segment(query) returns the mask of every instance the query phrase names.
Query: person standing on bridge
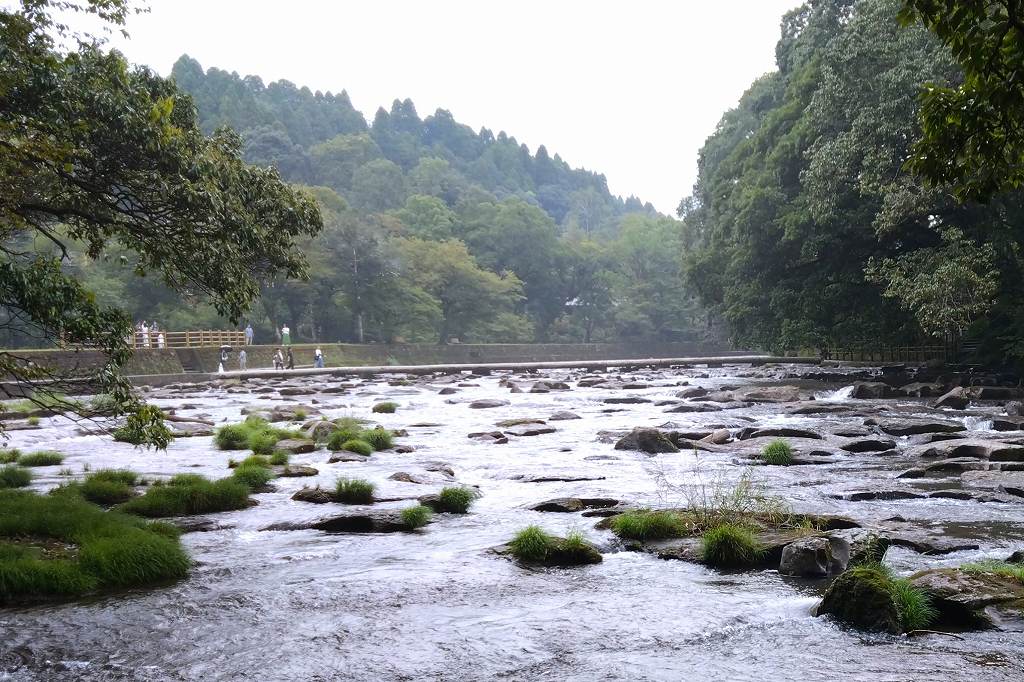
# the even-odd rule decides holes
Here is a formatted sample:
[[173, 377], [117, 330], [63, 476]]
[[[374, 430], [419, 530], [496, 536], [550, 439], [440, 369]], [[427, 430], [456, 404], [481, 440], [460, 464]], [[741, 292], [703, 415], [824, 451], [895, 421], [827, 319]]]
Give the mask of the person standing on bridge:
[[286, 346], [290, 345], [290, 328], [285, 323], [281, 329], [282, 345]]
[[294, 369], [294, 357], [293, 352], [290, 346], [287, 349], [287, 365], [286, 369]]
[[247, 353], [244, 348], [239, 351], [238, 359], [239, 363], [239, 369], [244, 372], [247, 368]]
[[282, 369], [284, 365], [284, 361], [281, 349], [279, 347], [275, 353], [273, 357], [274, 369], [277, 370]]
[[314, 367], [319, 368], [324, 368], [324, 359], [323, 352], [319, 346], [315, 349], [314, 358]]
[[247, 324], [244, 330], [245, 345], [253, 345], [254, 332], [251, 323], [247, 323]]

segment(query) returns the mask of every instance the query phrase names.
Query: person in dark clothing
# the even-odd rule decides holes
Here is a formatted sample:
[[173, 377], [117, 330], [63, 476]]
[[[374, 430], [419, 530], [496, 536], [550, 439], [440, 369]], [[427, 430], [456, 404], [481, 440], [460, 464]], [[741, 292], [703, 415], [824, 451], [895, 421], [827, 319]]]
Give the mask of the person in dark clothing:
[[287, 350], [287, 364], [286, 369], [294, 369], [294, 357], [293, 352], [291, 347], [289, 346]]

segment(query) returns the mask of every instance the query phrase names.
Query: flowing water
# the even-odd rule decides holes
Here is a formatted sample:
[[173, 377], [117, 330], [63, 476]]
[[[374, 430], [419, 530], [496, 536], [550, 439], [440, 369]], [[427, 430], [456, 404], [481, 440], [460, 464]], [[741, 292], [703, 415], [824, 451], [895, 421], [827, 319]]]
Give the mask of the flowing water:
[[[185, 534], [182, 541], [196, 562], [190, 578], [164, 588], [112, 594], [69, 604], [0, 610], [0, 679], [161, 680], [788, 680], [1024, 680], [1024, 633], [988, 632], [906, 638], [853, 633], [810, 613], [825, 585], [781, 576], [775, 571], [720, 573], [698, 565], [618, 550], [610, 531], [595, 530], [593, 517], [528, 511], [525, 506], [562, 496], [613, 497], [638, 506], [678, 503], [664, 480], [680, 486], [736, 479], [745, 469], [728, 455], [686, 452], [653, 456], [613, 449], [614, 439], [599, 434], [671, 422], [679, 427], [764, 425], [862, 428], [864, 417], [784, 415], [778, 406], [762, 405], [707, 414], [667, 414], [653, 402], [672, 397], [681, 382], [712, 388], [756, 381], [729, 367], [694, 377], [695, 370], [656, 370], [623, 375], [650, 387], [626, 391], [575, 387], [569, 391], [510, 394], [496, 376], [473, 378], [452, 397], [437, 394], [442, 384], [419, 379], [411, 386], [390, 386], [385, 378], [360, 382], [346, 393], [318, 393], [293, 399], [221, 387], [203, 387], [152, 401], [183, 415], [205, 415], [217, 422], [238, 422], [242, 407], [312, 401], [327, 417], [371, 417], [385, 427], [410, 431], [397, 442], [415, 446], [413, 453], [376, 452], [367, 462], [327, 464], [327, 450], [291, 458], [318, 468], [318, 477], [276, 479], [276, 491], [257, 495], [258, 507], [214, 516], [224, 530]], [[909, 464], [901, 459], [848, 454], [836, 462], [817, 466], [755, 467], [752, 474], [799, 511], [845, 513], [865, 522], [899, 515], [984, 540], [980, 549], [931, 558], [892, 548], [886, 560], [901, 572], [1005, 555], [1024, 541], [1024, 505], [936, 499], [854, 503], [836, 500], [834, 494], [891, 485], [894, 473]], [[427, 528], [413, 534], [333, 535], [315, 531], [260, 532], [269, 523], [304, 520], [354, 508], [291, 501], [294, 491], [315, 482], [329, 488], [340, 475], [374, 480], [380, 497], [410, 497], [439, 490], [446, 481], [421, 466], [430, 460], [448, 463], [460, 483], [478, 486], [482, 494], [468, 515], [439, 515]], [[99, 435], [84, 435], [68, 420], [54, 417], [38, 430], [11, 432], [11, 447], [56, 448], [68, 455], [64, 464], [79, 475], [84, 466], [129, 468], [154, 478], [188, 471], [221, 478], [233, 453], [216, 451], [210, 437], [178, 438], [165, 453], [141, 451]], [[577, 528], [605, 551], [603, 564], [573, 569], [526, 569], [487, 551], [533, 522], [558, 535]], [[558, 432], [489, 445], [466, 438], [469, 432], [493, 430], [498, 419], [547, 416], [564, 409], [583, 419], [551, 422]], [[592, 481], [529, 483], [518, 478], [543, 474], [594, 477]], [[33, 486], [41, 491], [60, 483], [59, 466], [43, 469]], [[468, 400], [498, 397], [512, 404], [494, 409], [469, 409]], [[371, 404], [386, 398], [401, 404], [396, 414], [370, 415]], [[650, 404], [608, 405], [602, 399], [626, 394], [649, 398]], [[400, 470], [437, 481], [420, 485], [388, 480]], [[817, 384], [834, 401], [850, 398], [842, 385]], [[544, 377], [574, 383], [581, 373], [551, 371]], [[325, 379], [307, 378], [288, 385], [325, 388]], [[924, 411], [923, 401], [906, 400], [901, 409]], [[381, 503], [374, 508], [404, 507], [412, 501]], [[532, 378], [516, 381], [527, 390]]]

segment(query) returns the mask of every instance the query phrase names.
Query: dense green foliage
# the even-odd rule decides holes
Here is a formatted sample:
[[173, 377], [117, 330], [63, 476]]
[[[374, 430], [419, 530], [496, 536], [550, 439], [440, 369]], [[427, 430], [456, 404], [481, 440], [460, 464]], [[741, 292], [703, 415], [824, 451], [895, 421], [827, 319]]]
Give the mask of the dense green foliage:
[[520, 561], [533, 562], [543, 561], [556, 543], [555, 539], [536, 525], [530, 525], [518, 532], [509, 544], [512, 555]]
[[[176, 534], [157, 524], [149, 524], [130, 516], [105, 511], [74, 496], [66, 495], [43, 496], [21, 493], [2, 493], [0, 497], [0, 603], [58, 597], [72, 597], [100, 588], [113, 588], [149, 585], [186, 576], [191, 562], [180, 546]], [[45, 546], [44, 540], [73, 545], [77, 552]]]
[[905, 23], [919, 21], [929, 28], [949, 49], [965, 75], [961, 83], [928, 83], [922, 95], [920, 118], [923, 135], [914, 145], [909, 166], [937, 184], [951, 183], [958, 197], [986, 199], [999, 192], [1019, 188], [1024, 184], [1024, 84], [1019, 75], [1024, 60], [1024, 8], [1018, 0], [905, 0], [900, 17]]
[[393, 445], [393, 433], [386, 429], [378, 428], [364, 430], [360, 435], [359, 439], [364, 441], [372, 446], [374, 450], [380, 451], [390, 449]]
[[217, 430], [214, 442], [220, 450], [238, 450], [251, 449], [256, 455], [271, 455], [277, 442], [284, 439], [302, 437], [297, 432], [274, 427], [265, 420], [254, 415], [250, 415], [240, 424], [225, 425]]
[[7, 345], [54, 345], [100, 352], [106, 360], [99, 368], [78, 370], [47, 366], [15, 353], [0, 352], [0, 373], [41, 395], [52, 395], [76, 376], [90, 379], [112, 397], [118, 414], [126, 415], [124, 441], [166, 447], [170, 437], [159, 411], [142, 404], [120, 372], [130, 356], [131, 320], [116, 292], [100, 301], [84, 282], [76, 274], [102, 258], [113, 258], [120, 264], [126, 283], [150, 272], [163, 288], [191, 300], [199, 296], [224, 317], [237, 320], [258, 294], [260, 285], [279, 276], [296, 277], [305, 273], [305, 260], [295, 248], [297, 237], [315, 235], [322, 223], [312, 198], [284, 184], [276, 170], [244, 164], [241, 138], [227, 129], [205, 136], [190, 98], [178, 90], [173, 81], [127, 63], [118, 51], [106, 51], [87, 35], [72, 35], [57, 16], [75, 12], [95, 15], [108, 29], [122, 26], [130, 12], [126, 0], [24, 0], [0, 8], [0, 265], [0, 329]]
[[[247, 162], [276, 168], [285, 179], [308, 187], [319, 203], [324, 222], [323, 233], [297, 242], [310, 260], [309, 282], [266, 282], [251, 316], [258, 342], [273, 343], [282, 324], [288, 323], [293, 339], [335, 341], [472, 341], [601, 340], [672, 335], [688, 328], [695, 313], [691, 298], [682, 287], [680, 223], [659, 214], [633, 197], [624, 201], [609, 194], [604, 176], [574, 169], [541, 146], [533, 153], [506, 133], [474, 132], [441, 110], [421, 120], [411, 101], [396, 101], [390, 111], [379, 110], [369, 126], [345, 94], [315, 93], [285, 81], [268, 84], [213, 68], [205, 71], [192, 58], [182, 56], [172, 69], [176, 85], [193, 96], [202, 128], [210, 133], [227, 124], [240, 133]], [[183, 306], [176, 294], [149, 280], [130, 280], [128, 268], [113, 257], [82, 266], [82, 277], [100, 292], [101, 301], [123, 301], [141, 319], [157, 318], [166, 329], [225, 324], [213, 306]]]
[[[955, 44], [955, 53], [920, 24], [903, 25], [896, 19], [903, 3], [896, 0], [824, 0], [805, 4], [786, 15], [776, 52], [778, 70], [757, 80], [720, 123], [701, 151], [694, 194], [679, 207], [692, 248], [686, 259], [687, 278], [703, 302], [726, 322], [736, 343], [769, 348], [829, 348], [838, 345], [901, 343], [977, 335], [990, 355], [1024, 356], [1020, 232], [1016, 227], [1024, 217], [1020, 192], [994, 194], [987, 205], [958, 202], [956, 187], [923, 181], [903, 168], [912, 155], [934, 154], [932, 166], [957, 158], [950, 180], [967, 187], [980, 157], [964, 158], [950, 150], [927, 89], [921, 109], [922, 82], [956, 85], [965, 82], [962, 67], [973, 44], [966, 36], [953, 37], [945, 23], [936, 26], [945, 42]], [[995, 6], [1006, 3], [932, 2], [909, 2], [930, 15], [946, 15], [946, 5]], [[1020, 104], [999, 114], [1019, 117]], [[999, 27], [985, 25], [985, 36]]]
[[374, 404], [372, 408], [372, 413], [388, 413], [386, 414], [394, 413], [398, 407], [397, 403], [390, 401], [385, 401]]
[[53, 466], [62, 464], [64, 457], [61, 453], [54, 451], [38, 451], [36, 452], [23, 454], [18, 458], [17, 463], [24, 467], [30, 467]]

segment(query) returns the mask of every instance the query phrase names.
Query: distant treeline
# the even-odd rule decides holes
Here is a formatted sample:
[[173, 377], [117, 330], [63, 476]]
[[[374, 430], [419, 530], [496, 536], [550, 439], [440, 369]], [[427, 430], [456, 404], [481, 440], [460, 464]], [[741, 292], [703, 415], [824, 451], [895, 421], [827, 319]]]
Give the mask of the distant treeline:
[[[542, 146], [534, 153], [503, 132], [473, 131], [442, 109], [421, 120], [411, 100], [395, 101], [390, 112], [380, 108], [369, 126], [344, 93], [315, 93], [282, 80], [266, 85], [258, 78], [204, 68], [185, 55], [174, 65], [173, 80], [192, 97], [206, 133], [225, 125], [238, 132], [247, 162], [276, 167], [284, 179], [305, 186], [318, 199], [326, 226], [320, 235], [300, 245], [311, 262], [309, 281], [267, 280], [250, 319], [263, 339], [287, 323], [299, 340], [377, 341], [592, 341], [693, 338], [703, 333], [704, 320], [682, 281], [683, 223], [657, 213], [649, 203], [611, 196], [604, 175], [573, 168]], [[165, 329], [224, 327], [227, 323], [199, 300], [185, 300], [151, 278], [135, 278], [132, 254], [115, 253], [95, 262], [83, 256], [74, 260], [81, 275], [102, 300], [129, 308], [137, 319], [157, 319]]]

